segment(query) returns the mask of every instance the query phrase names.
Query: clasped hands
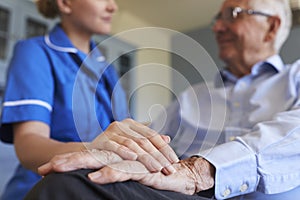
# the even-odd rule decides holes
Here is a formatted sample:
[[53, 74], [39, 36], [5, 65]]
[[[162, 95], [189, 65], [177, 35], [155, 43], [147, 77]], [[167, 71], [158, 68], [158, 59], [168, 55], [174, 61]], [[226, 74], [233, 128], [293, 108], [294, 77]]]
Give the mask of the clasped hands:
[[89, 179], [98, 184], [104, 184], [116, 182], [121, 182], [129, 180], [137, 181], [145, 185], [158, 189], [179, 192], [190, 195], [213, 187], [214, 183], [214, 167], [204, 159], [195, 157], [179, 160], [175, 152], [168, 144], [171, 139], [167, 136], [158, 134], [158, 133], [146, 126], [131, 119], [127, 119], [120, 122], [114, 122], [101, 134], [93, 141], [86, 146], [86, 150], [79, 152], [75, 152], [58, 155], [54, 157], [47, 163], [38, 168], [40, 174], [44, 176], [52, 172], [65, 172], [80, 169], [93, 169], [97, 170], [88, 175]]

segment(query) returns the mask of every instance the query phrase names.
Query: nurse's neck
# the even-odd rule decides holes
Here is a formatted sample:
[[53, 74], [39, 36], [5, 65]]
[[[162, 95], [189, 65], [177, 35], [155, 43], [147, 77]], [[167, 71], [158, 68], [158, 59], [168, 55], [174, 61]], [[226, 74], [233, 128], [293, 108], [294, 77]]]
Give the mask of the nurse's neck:
[[69, 38], [74, 46], [81, 51], [86, 54], [89, 54], [90, 50], [91, 52], [90, 45], [90, 37], [85, 38], [81, 37], [77, 37], [77, 35], [69, 35], [68, 34]]
[[87, 54], [91, 51], [90, 46], [90, 40], [92, 36], [92, 34], [86, 32], [86, 31], [74, 29], [73, 27], [67, 26], [66, 27], [63, 23], [62, 27], [65, 32], [71, 41], [74, 46], [81, 51], [86, 54]]

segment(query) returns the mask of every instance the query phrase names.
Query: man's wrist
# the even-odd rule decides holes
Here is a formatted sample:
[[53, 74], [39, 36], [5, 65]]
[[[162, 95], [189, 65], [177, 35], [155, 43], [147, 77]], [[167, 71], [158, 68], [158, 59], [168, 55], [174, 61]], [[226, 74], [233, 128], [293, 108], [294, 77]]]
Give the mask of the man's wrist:
[[195, 155], [190, 158], [193, 163], [192, 172], [194, 173], [195, 179], [195, 193], [212, 188], [214, 186], [214, 182], [215, 170], [214, 166], [209, 163], [208, 161], [201, 157], [197, 155]]

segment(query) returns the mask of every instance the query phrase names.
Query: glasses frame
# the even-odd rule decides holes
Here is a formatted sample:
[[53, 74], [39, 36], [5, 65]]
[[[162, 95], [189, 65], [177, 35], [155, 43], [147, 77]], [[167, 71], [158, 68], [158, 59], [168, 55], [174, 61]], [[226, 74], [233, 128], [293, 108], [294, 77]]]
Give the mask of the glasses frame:
[[223, 16], [221, 12], [219, 12], [214, 18], [213, 23], [214, 25], [216, 21], [221, 20], [225, 21], [232, 22], [237, 19], [240, 14], [242, 13], [246, 13], [248, 15], [258, 15], [268, 17], [272, 17], [273, 15], [263, 12], [251, 9], [244, 9], [240, 7], [231, 7], [226, 9], [230, 10], [230, 17], [229, 15], [225, 17]]

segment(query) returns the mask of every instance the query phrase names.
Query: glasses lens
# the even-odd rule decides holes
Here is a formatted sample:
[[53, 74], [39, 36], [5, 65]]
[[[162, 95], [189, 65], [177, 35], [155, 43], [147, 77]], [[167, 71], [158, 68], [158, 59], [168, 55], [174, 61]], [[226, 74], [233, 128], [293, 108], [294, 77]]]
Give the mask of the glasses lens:
[[220, 12], [215, 16], [214, 21], [220, 20], [229, 21], [231, 22], [235, 18], [234, 13], [234, 8], [226, 8], [226, 9], [221, 12]]
[[230, 21], [228, 22], [232, 22], [236, 17], [236, 13], [234, 8], [228, 8], [224, 10], [224, 16], [225, 20]]
[[233, 8], [231, 7], [232, 8], [227, 8], [225, 9], [221, 12], [220, 12], [214, 17], [213, 24], [218, 20], [222, 20], [226, 22], [233, 22], [236, 17], [237, 19], [237, 17], [240, 12], [240, 8], [238, 7]]

